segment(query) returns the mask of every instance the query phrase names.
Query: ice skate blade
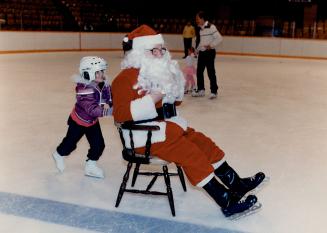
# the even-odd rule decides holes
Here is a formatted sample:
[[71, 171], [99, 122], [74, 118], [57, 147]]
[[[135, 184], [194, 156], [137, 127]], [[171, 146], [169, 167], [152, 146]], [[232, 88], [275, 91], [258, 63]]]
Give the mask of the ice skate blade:
[[84, 175], [88, 177], [99, 179], [104, 179], [104, 175], [98, 175], [91, 173], [85, 173]]
[[262, 204], [258, 202], [257, 203], [248, 209], [240, 213], [237, 213], [232, 215], [226, 218], [232, 221], [238, 220], [245, 217], [249, 216], [256, 213], [261, 210]]

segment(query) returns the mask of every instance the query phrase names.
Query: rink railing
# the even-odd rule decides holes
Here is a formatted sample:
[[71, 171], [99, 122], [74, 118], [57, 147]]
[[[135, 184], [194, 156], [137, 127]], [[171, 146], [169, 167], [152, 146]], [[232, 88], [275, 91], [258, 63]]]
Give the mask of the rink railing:
[[[121, 50], [122, 39], [126, 33], [112, 33], [90, 32], [56, 32], [14, 31], [0, 31], [0, 54], [9, 53], [40, 52], [83, 51], [108, 51]], [[283, 57], [308, 58], [327, 59], [327, 40], [301, 39], [295, 39], [275, 37], [242, 37], [224, 36], [223, 42], [218, 46], [217, 51], [220, 54], [243, 55]], [[183, 41], [181, 35], [175, 34], [163, 34], [166, 45], [172, 52], [183, 52]]]

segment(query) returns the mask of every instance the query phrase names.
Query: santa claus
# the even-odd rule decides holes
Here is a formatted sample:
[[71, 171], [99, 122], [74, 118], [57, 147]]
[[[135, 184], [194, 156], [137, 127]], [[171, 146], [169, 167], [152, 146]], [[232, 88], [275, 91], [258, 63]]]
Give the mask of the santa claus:
[[[114, 107], [113, 114], [115, 121], [120, 123], [128, 121], [133, 121], [138, 124], [156, 125], [160, 127], [159, 131], [153, 131], [151, 153], [164, 160], [175, 163], [181, 167], [192, 185], [202, 187], [217, 203], [226, 217], [239, 213], [249, 213], [257, 201], [256, 196], [247, 194], [258, 187], [266, 177], [261, 171], [252, 177], [242, 178], [228, 165], [224, 158], [224, 153], [211, 139], [189, 127], [186, 120], [179, 115], [175, 108], [182, 103], [184, 91], [184, 78], [176, 60], [172, 60], [171, 56], [164, 43], [163, 35], [157, 33], [147, 25], [142, 25], [124, 37], [123, 44], [125, 56], [121, 64], [122, 70], [113, 81], [112, 86], [113, 103]], [[134, 131], [134, 147], [143, 152], [146, 142], [146, 132]], [[128, 131], [123, 132], [125, 141], [129, 143]], [[224, 185], [218, 182], [217, 176]]]

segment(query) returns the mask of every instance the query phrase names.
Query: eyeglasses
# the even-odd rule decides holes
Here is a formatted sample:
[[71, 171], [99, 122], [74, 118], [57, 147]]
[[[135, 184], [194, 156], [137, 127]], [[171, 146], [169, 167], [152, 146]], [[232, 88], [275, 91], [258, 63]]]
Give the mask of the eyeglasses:
[[161, 53], [161, 55], [164, 55], [166, 53], [167, 49], [168, 48], [162, 47], [164, 48], [155, 48], [148, 50], [151, 51], [152, 55], [157, 55], [155, 54]]

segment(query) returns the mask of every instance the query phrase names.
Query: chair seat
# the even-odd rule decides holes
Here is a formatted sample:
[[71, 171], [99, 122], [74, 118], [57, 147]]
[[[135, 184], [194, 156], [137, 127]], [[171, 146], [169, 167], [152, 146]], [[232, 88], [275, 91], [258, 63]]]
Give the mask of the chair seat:
[[148, 158], [143, 154], [134, 153], [136, 154], [134, 156], [133, 154], [133, 150], [131, 149], [125, 149], [122, 151], [123, 157], [126, 161], [131, 162], [145, 164], [162, 165], [166, 165], [170, 164], [170, 162], [163, 160], [156, 156], [152, 155], [148, 156], [150, 157]]

